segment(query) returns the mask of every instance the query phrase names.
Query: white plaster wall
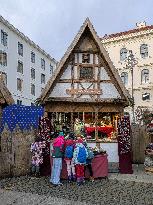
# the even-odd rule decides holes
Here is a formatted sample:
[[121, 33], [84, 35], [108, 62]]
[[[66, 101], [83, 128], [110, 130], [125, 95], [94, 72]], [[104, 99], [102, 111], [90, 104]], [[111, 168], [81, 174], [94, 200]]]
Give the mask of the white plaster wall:
[[[104, 151], [105, 149], [108, 155], [108, 162], [119, 162], [118, 149], [118, 143], [100, 143], [100, 146]], [[95, 142], [91, 143], [93, 142], [89, 143], [88, 142], [88, 146], [93, 148], [97, 145], [96, 144]]]
[[101, 82], [100, 87], [102, 90], [102, 95], [99, 96], [102, 98], [120, 98], [120, 95], [115, 87], [112, 83], [102, 83]]
[[102, 67], [100, 71], [100, 79], [103, 80], [110, 80], [110, 79], [109, 75], [108, 75], [106, 70], [104, 70], [106, 69]]
[[69, 65], [65, 70], [61, 77], [61, 79], [71, 79], [71, 65]]
[[[16, 103], [17, 99], [22, 100], [22, 104], [25, 105], [30, 105], [40, 96], [41, 92], [41, 88], [45, 88], [45, 84], [41, 84], [41, 73], [44, 73], [46, 78], [46, 84], [49, 79], [51, 75], [50, 72], [50, 62], [53, 66], [53, 70], [55, 70], [56, 66], [55, 62], [48, 58], [46, 56], [33, 46], [23, 39], [17, 34], [6, 26], [1, 22], [0, 23], [0, 31], [2, 30], [1, 29], [8, 34], [8, 43], [7, 47], [3, 46], [0, 40], [0, 50], [5, 51], [7, 54], [7, 66], [4, 66], [0, 65], [0, 71], [5, 72], [7, 75], [7, 86], [11, 93]], [[17, 91], [17, 79], [18, 77], [22, 79], [23, 81], [23, 92]], [[23, 74], [18, 73], [17, 70], [18, 60], [21, 60], [23, 63]], [[18, 55], [18, 42], [21, 42], [23, 45], [23, 57]], [[31, 80], [31, 68], [35, 68], [35, 80]], [[31, 83], [35, 84], [35, 96], [31, 95]], [[32, 50], [35, 54], [35, 63], [31, 63], [31, 52]], [[44, 58], [45, 62], [45, 69], [44, 71], [41, 67], [41, 58]]]
[[71, 89], [71, 83], [57, 83], [50, 95], [50, 97], [72, 97], [66, 93], [66, 89]]

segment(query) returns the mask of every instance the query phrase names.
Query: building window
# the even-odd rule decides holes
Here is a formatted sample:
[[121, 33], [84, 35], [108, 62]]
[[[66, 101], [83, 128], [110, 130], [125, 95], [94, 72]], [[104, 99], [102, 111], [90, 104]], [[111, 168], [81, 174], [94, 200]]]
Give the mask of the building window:
[[34, 63], [35, 63], [35, 53], [33, 52], [31, 52], [31, 62]]
[[128, 52], [126, 48], [122, 48], [120, 51], [120, 60], [123, 61], [127, 58], [127, 52]]
[[31, 68], [31, 79], [35, 79], [35, 69], [33, 68]]
[[3, 72], [0, 72], [0, 73], [2, 76], [4, 84], [7, 85], [7, 74]]
[[53, 72], [53, 67], [50, 63], [50, 73], [52, 76]]
[[147, 69], [143, 69], [141, 72], [141, 83], [148, 83], [149, 81], [149, 70]]
[[121, 74], [121, 78], [124, 84], [127, 85], [128, 83], [128, 73], [126, 72], [122, 72]]
[[17, 78], [17, 89], [18, 91], [22, 91], [22, 86], [23, 80], [22, 80], [19, 78]]
[[41, 58], [41, 68], [45, 70], [45, 60]]
[[82, 63], [90, 63], [90, 54], [86, 53], [82, 54]]
[[33, 84], [31, 84], [31, 94], [35, 96], [35, 85]]
[[7, 66], [7, 53], [2, 51], [0, 51], [0, 65]]
[[140, 54], [142, 58], [144, 58], [148, 57], [148, 45], [146, 44], [142, 44], [140, 47]]
[[17, 100], [17, 105], [22, 105], [22, 100]]
[[93, 68], [91, 67], [80, 67], [80, 79], [92, 79], [93, 77]]
[[20, 61], [18, 61], [18, 63], [17, 72], [18, 72], [22, 74], [23, 74], [23, 63]]
[[41, 94], [44, 90], [44, 88], [41, 88]]
[[44, 83], [45, 85], [45, 74], [41, 74], [41, 83]]
[[142, 99], [143, 101], [148, 100], [150, 100], [150, 93], [145, 93], [143, 94], [142, 95]]
[[7, 46], [7, 42], [8, 34], [2, 30], [1, 31], [1, 43], [5, 46]]
[[18, 44], [18, 54], [22, 56], [23, 56], [23, 43], [22, 45], [19, 41]]

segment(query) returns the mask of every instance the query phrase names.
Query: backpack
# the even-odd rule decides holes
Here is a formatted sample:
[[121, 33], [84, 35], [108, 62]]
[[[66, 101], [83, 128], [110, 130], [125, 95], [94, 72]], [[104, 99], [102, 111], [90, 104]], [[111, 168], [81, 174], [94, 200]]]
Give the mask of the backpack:
[[65, 152], [65, 157], [69, 159], [72, 159], [73, 157], [73, 152], [74, 148], [73, 145], [70, 145], [66, 147]]
[[85, 164], [86, 162], [87, 156], [86, 149], [83, 145], [83, 147], [79, 147], [79, 149], [77, 157], [78, 162], [82, 164]]
[[87, 160], [88, 159], [93, 159], [94, 158], [94, 154], [92, 150], [89, 148], [87, 148], [88, 154]]

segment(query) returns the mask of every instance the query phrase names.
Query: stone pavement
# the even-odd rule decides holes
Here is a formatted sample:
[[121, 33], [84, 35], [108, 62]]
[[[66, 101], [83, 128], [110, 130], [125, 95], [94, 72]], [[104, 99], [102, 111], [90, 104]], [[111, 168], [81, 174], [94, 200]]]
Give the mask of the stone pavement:
[[63, 180], [63, 186], [59, 187], [55, 187], [49, 183], [49, 177], [33, 178], [27, 176], [17, 177], [4, 179], [0, 180], [0, 205], [49, 205], [49, 204], [54, 205], [108, 205], [153, 205], [153, 176], [146, 174], [143, 170], [143, 166], [138, 166], [134, 165], [134, 174], [132, 175], [110, 174], [109, 179], [98, 179], [93, 183], [87, 180], [85, 184], [79, 187], [74, 183], [70, 184]]
[[133, 174], [121, 174], [117, 173], [109, 174], [109, 179], [125, 180], [128, 181], [142, 182], [147, 183], [153, 183], [153, 172], [152, 174], [150, 173], [146, 173], [144, 170], [144, 165], [141, 164], [139, 165], [134, 164], [133, 167], [133, 172], [134, 170]]

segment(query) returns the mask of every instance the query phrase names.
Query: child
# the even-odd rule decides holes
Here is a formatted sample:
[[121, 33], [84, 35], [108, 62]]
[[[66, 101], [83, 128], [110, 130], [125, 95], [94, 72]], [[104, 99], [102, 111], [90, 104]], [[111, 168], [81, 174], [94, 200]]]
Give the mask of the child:
[[92, 168], [92, 159], [94, 158], [94, 154], [91, 148], [89, 147], [85, 147], [87, 148], [88, 156], [86, 162], [86, 167], [88, 168], [90, 175], [90, 179], [93, 183], [94, 181], [94, 180]]
[[82, 183], [83, 185], [84, 179], [84, 167], [86, 163], [86, 160], [88, 156], [87, 150], [85, 146], [83, 144], [83, 139], [82, 141], [81, 136], [77, 136], [77, 140], [74, 151], [73, 156], [73, 160], [75, 164], [76, 171], [77, 183], [79, 187]]
[[58, 137], [53, 140], [52, 148], [53, 146], [52, 154], [53, 162], [52, 166], [52, 170], [51, 175], [50, 182], [55, 185], [62, 185], [62, 183], [60, 181], [60, 176], [62, 168], [62, 162], [64, 147], [64, 139], [63, 132], [60, 132]]
[[75, 168], [74, 163], [72, 159], [73, 158], [74, 144], [75, 146], [74, 134], [72, 133], [71, 132], [68, 136], [68, 137], [65, 141], [64, 147], [65, 149], [64, 159], [66, 163], [67, 167], [68, 179], [69, 182], [74, 181], [75, 181], [76, 177], [75, 172]]
[[46, 146], [45, 141], [42, 141], [41, 137], [40, 136], [36, 136], [35, 141], [35, 142], [31, 144], [31, 148], [30, 150], [32, 153], [32, 175], [36, 175], [34, 176], [39, 177], [40, 175], [40, 164], [43, 164], [43, 148], [47, 147]]

